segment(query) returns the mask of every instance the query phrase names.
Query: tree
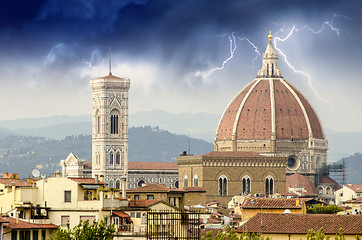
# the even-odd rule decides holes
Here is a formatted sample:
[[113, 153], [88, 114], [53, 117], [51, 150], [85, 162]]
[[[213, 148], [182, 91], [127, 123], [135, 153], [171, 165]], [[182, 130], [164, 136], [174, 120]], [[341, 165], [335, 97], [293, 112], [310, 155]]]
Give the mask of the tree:
[[217, 235], [213, 239], [213, 231], [210, 231], [206, 233], [205, 237], [201, 237], [200, 240], [272, 240], [268, 237], [264, 237], [259, 233], [253, 233], [243, 232], [240, 236], [239, 238], [238, 234], [233, 229], [228, 226], [225, 230], [221, 232], [219, 231]]
[[52, 240], [112, 240], [114, 237], [115, 228], [113, 224], [108, 226], [105, 221], [101, 220], [100, 222], [94, 221], [92, 225], [89, 224], [89, 220], [81, 221], [78, 225], [71, 229], [69, 223], [67, 225], [67, 229], [63, 229], [59, 228], [50, 238]]
[[307, 240], [329, 240], [330, 237], [329, 236], [325, 236], [325, 234], [321, 231], [323, 231], [323, 227], [321, 228], [317, 231], [316, 232], [312, 229], [309, 230], [306, 236], [307, 238]]
[[337, 212], [342, 211], [342, 209], [335, 205], [322, 206], [321, 204], [317, 204], [310, 207], [308, 208], [307, 213], [311, 213], [326, 214], [332, 214]]

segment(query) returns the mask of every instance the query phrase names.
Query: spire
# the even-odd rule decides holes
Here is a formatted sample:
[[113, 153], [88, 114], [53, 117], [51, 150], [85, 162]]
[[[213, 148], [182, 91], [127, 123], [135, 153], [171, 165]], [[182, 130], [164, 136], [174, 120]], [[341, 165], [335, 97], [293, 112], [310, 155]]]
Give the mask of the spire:
[[109, 46], [109, 74], [112, 75], [111, 70], [111, 46]]
[[262, 59], [263, 63], [262, 62], [262, 67], [258, 72], [258, 77], [264, 77], [268, 78], [273, 77], [282, 77], [281, 72], [278, 68], [277, 63], [278, 65], [278, 56], [274, 48], [272, 41], [272, 35], [270, 30], [268, 37], [269, 41], [266, 49]]

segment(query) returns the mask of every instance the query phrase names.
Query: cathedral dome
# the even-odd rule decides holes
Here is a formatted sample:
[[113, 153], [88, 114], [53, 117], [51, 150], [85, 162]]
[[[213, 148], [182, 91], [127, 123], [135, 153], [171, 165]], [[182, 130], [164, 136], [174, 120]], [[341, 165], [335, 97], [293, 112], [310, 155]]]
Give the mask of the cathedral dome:
[[328, 148], [321, 123], [314, 109], [305, 96], [294, 86], [283, 78], [281, 72], [278, 67], [278, 56], [271, 41], [272, 37], [270, 33], [268, 45], [262, 59], [262, 67], [258, 72], [257, 77], [243, 88], [232, 100], [225, 110], [220, 120], [216, 131], [215, 140], [215, 151], [250, 151], [265, 154], [288, 156], [288, 170], [293, 172], [298, 171], [314, 172], [326, 162], [326, 152]]
[[322, 127], [317, 115], [313, 108], [306, 98], [292, 85], [282, 78], [270, 79], [257, 78], [250, 83], [240, 91], [230, 103], [226, 109], [221, 119], [217, 130], [216, 141], [237, 139], [238, 140], [255, 139], [307, 139], [311, 138], [322, 139], [324, 138]]

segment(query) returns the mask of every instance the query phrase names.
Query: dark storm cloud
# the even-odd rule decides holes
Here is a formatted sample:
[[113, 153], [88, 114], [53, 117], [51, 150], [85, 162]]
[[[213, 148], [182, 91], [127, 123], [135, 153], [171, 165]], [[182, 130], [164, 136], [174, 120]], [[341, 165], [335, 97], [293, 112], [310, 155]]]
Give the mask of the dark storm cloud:
[[275, 21], [286, 21], [291, 15], [296, 19], [300, 19], [307, 23], [312, 23], [316, 21], [320, 24], [326, 19], [331, 18], [334, 12], [345, 15], [352, 14], [351, 18], [356, 18], [358, 13], [354, 9], [361, 8], [361, 3], [357, 0], [341, 5], [339, 1], [289, 1], [286, 5], [285, 1], [265, 1], [251, 0], [247, 1], [233, 0], [228, 1], [192, 0], [113, 0], [109, 1], [99, 0], [53, 0], [39, 1], [10, 1], [1, 8], [0, 27], [0, 41], [3, 52], [12, 51], [13, 55], [23, 55], [45, 57], [49, 50], [56, 44], [63, 43], [67, 46], [71, 46], [71, 52], [58, 57], [60, 61], [64, 56], [67, 61], [82, 61], [88, 58], [94, 49], [99, 49], [99, 53], [106, 55], [108, 46], [112, 46], [113, 51], [118, 51], [133, 58], [143, 58], [158, 59], [162, 62], [177, 64], [178, 71], [183, 72], [195, 69], [204, 64], [200, 54], [210, 58], [217, 57], [217, 52], [210, 51], [210, 43], [214, 43], [212, 38], [217, 35], [235, 32], [256, 39], [257, 46], [264, 46], [266, 42], [258, 42], [261, 34], [265, 35]]

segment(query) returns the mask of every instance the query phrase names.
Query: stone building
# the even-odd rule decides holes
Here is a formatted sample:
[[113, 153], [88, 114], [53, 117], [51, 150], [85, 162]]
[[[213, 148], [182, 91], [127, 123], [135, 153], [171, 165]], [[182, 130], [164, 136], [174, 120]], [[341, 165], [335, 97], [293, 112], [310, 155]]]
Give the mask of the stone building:
[[180, 187], [196, 185], [205, 187], [207, 191], [207, 200], [217, 200], [225, 206], [226, 199], [231, 200], [232, 195], [270, 195], [277, 192], [286, 193], [286, 175], [298, 173], [308, 178], [316, 187], [322, 187], [325, 181], [320, 183], [324, 167], [326, 167], [328, 143], [317, 114], [312, 106], [297, 88], [283, 78], [282, 74], [278, 67], [278, 56], [272, 44], [272, 35], [268, 34], [269, 41], [262, 59], [262, 66], [255, 79], [248, 84], [234, 97], [226, 108], [218, 124], [215, 135], [214, 152], [200, 156], [179, 156], [177, 160], [179, 167], [179, 177]]
[[259, 154], [250, 152], [213, 152], [198, 156], [188, 156], [186, 155], [177, 157], [177, 162], [179, 166], [179, 183], [181, 190], [190, 187], [203, 187], [206, 191], [206, 202], [218, 201], [222, 206], [226, 207], [231, 198], [236, 195], [247, 195], [251, 194], [257, 196], [267, 196], [278, 192], [283, 194], [286, 190], [286, 175], [287, 157], [263, 156]]
[[119, 188], [126, 185], [128, 165], [128, 93], [130, 86], [130, 79], [117, 77], [110, 72], [108, 76], [97, 78], [91, 80], [91, 86], [93, 95], [92, 124], [92, 176], [96, 178], [104, 178], [105, 182], [112, 186]]
[[223, 114], [216, 131], [214, 150], [219, 152], [240, 151], [256, 152], [265, 155], [271, 155], [284, 156], [288, 158], [287, 174], [292, 174], [296, 172], [306, 176], [317, 185], [319, 181], [319, 175], [320, 171], [327, 162], [327, 156], [328, 142], [325, 137], [321, 122], [320, 122], [317, 114], [305, 96], [295, 87], [290, 83], [284, 79], [281, 72], [278, 68], [278, 56], [271, 41], [272, 37], [269, 33], [269, 41], [265, 52], [262, 59], [262, 67], [258, 72], [257, 77], [243, 88], [228, 105]]
[[176, 162], [129, 162], [128, 169], [128, 189], [132, 189], [140, 187], [150, 184], [155, 183], [160, 183], [166, 186], [173, 188], [178, 188], [178, 166]]

